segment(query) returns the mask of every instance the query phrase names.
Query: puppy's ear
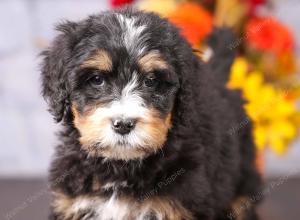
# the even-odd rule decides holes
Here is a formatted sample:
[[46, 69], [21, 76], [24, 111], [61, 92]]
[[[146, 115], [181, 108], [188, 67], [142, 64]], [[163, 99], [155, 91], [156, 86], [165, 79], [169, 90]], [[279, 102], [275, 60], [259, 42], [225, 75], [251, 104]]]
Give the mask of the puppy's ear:
[[179, 70], [179, 80], [180, 86], [177, 95], [174, 108], [173, 117], [173, 124], [179, 128], [177, 129], [183, 132], [185, 127], [190, 127], [192, 124], [195, 112], [195, 102], [192, 100], [196, 98], [194, 93], [195, 88], [193, 88], [193, 84], [197, 81], [197, 73], [201, 67], [198, 58], [194, 55], [192, 50], [190, 46], [186, 43], [185, 43], [179, 47], [177, 58]]
[[57, 30], [61, 32], [56, 38], [50, 47], [41, 54], [43, 58], [41, 74], [42, 82], [42, 94], [49, 106], [49, 112], [53, 115], [55, 120], [59, 122], [67, 115], [70, 110], [69, 101], [69, 93], [67, 81], [67, 61], [70, 56], [72, 48], [74, 44], [74, 38], [72, 38], [72, 34], [76, 28], [76, 23], [66, 22], [57, 26]]

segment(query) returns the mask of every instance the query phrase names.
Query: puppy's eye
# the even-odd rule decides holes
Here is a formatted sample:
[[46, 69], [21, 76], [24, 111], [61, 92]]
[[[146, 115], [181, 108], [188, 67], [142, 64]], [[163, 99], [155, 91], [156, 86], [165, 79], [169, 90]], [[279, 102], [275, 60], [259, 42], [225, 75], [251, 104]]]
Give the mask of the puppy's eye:
[[96, 86], [100, 86], [104, 83], [104, 79], [103, 77], [99, 75], [96, 75], [92, 77], [88, 80], [90, 84], [91, 82], [91, 84]]
[[158, 84], [158, 80], [153, 76], [149, 76], [151, 77], [147, 77], [144, 82], [145, 86], [148, 87], [154, 87]]

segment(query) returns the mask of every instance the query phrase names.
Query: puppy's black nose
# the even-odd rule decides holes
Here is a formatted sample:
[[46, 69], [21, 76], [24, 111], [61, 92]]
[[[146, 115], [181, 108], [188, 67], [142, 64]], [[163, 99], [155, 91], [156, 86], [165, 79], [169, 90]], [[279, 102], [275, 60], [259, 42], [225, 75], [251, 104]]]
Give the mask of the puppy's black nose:
[[133, 130], [136, 124], [137, 120], [132, 118], [122, 119], [124, 118], [117, 118], [112, 120], [112, 127], [114, 130], [116, 132], [122, 135], [124, 135], [130, 133], [131, 130]]

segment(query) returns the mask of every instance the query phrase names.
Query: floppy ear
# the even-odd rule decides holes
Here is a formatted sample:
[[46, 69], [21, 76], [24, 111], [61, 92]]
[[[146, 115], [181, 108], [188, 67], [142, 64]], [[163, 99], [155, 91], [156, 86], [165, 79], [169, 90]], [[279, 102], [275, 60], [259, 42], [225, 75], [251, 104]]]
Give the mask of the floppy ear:
[[185, 42], [178, 50], [177, 61], [178, 59], [178, 67], [179, 81], [180, 85], [175, 102], [173, 113], [173, 124], [180, 132], [184, 132], [185, 128], [191, 127], [196, 116], [194, 116], [195, 112], [195, 107], [196, 103], [193, 100], [197, 94], [194, 94], [195, 90], [194, 83], [196, 86], [198, 79], [194, 77], [198, 77], [198, 72], [201, 67], [201, 63], [200, 63], [198, 58], [194, 55], [192, 50], [190, 46]]
[[41, 74], [42, 80], [42, 94], [49, 106], [49, 112], [53, 115], [56, 122], [60, 122], [67, 115], [70, 110], [69, 101], [69, 94], [67, 82], [67, 61], [70, 56], [72, 44], [73, 44], [70, 34], [76, 29], [76, 23], [67, 22], [56, 27], [58, 31], [62, 32], [54, 41], [51, 47], [50, 47], [42, 53], [43, 59]]

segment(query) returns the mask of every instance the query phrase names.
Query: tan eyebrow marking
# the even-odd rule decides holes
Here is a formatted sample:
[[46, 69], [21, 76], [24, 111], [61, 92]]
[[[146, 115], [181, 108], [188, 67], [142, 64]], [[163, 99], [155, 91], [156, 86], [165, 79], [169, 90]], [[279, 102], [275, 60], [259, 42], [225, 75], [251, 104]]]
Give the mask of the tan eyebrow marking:
[[96, 51], [96, 53], [87, 60], [83, 62], [84, 63], [80, 66], [83, 68], [94, 68], [103, 71], [112, 71], [112, 61], [111, 57], [108, 53], [108, 52], [102, 49], [100, 49]]
[[152, 71], [156, 69], [166, 69], [168, 68], [168, 64], [167, 63], [161, 56], [158, 52], [154, 51], [150, 52], [141, 58], [139, 59], [138, 63], [143, 71], [148, 72]]

